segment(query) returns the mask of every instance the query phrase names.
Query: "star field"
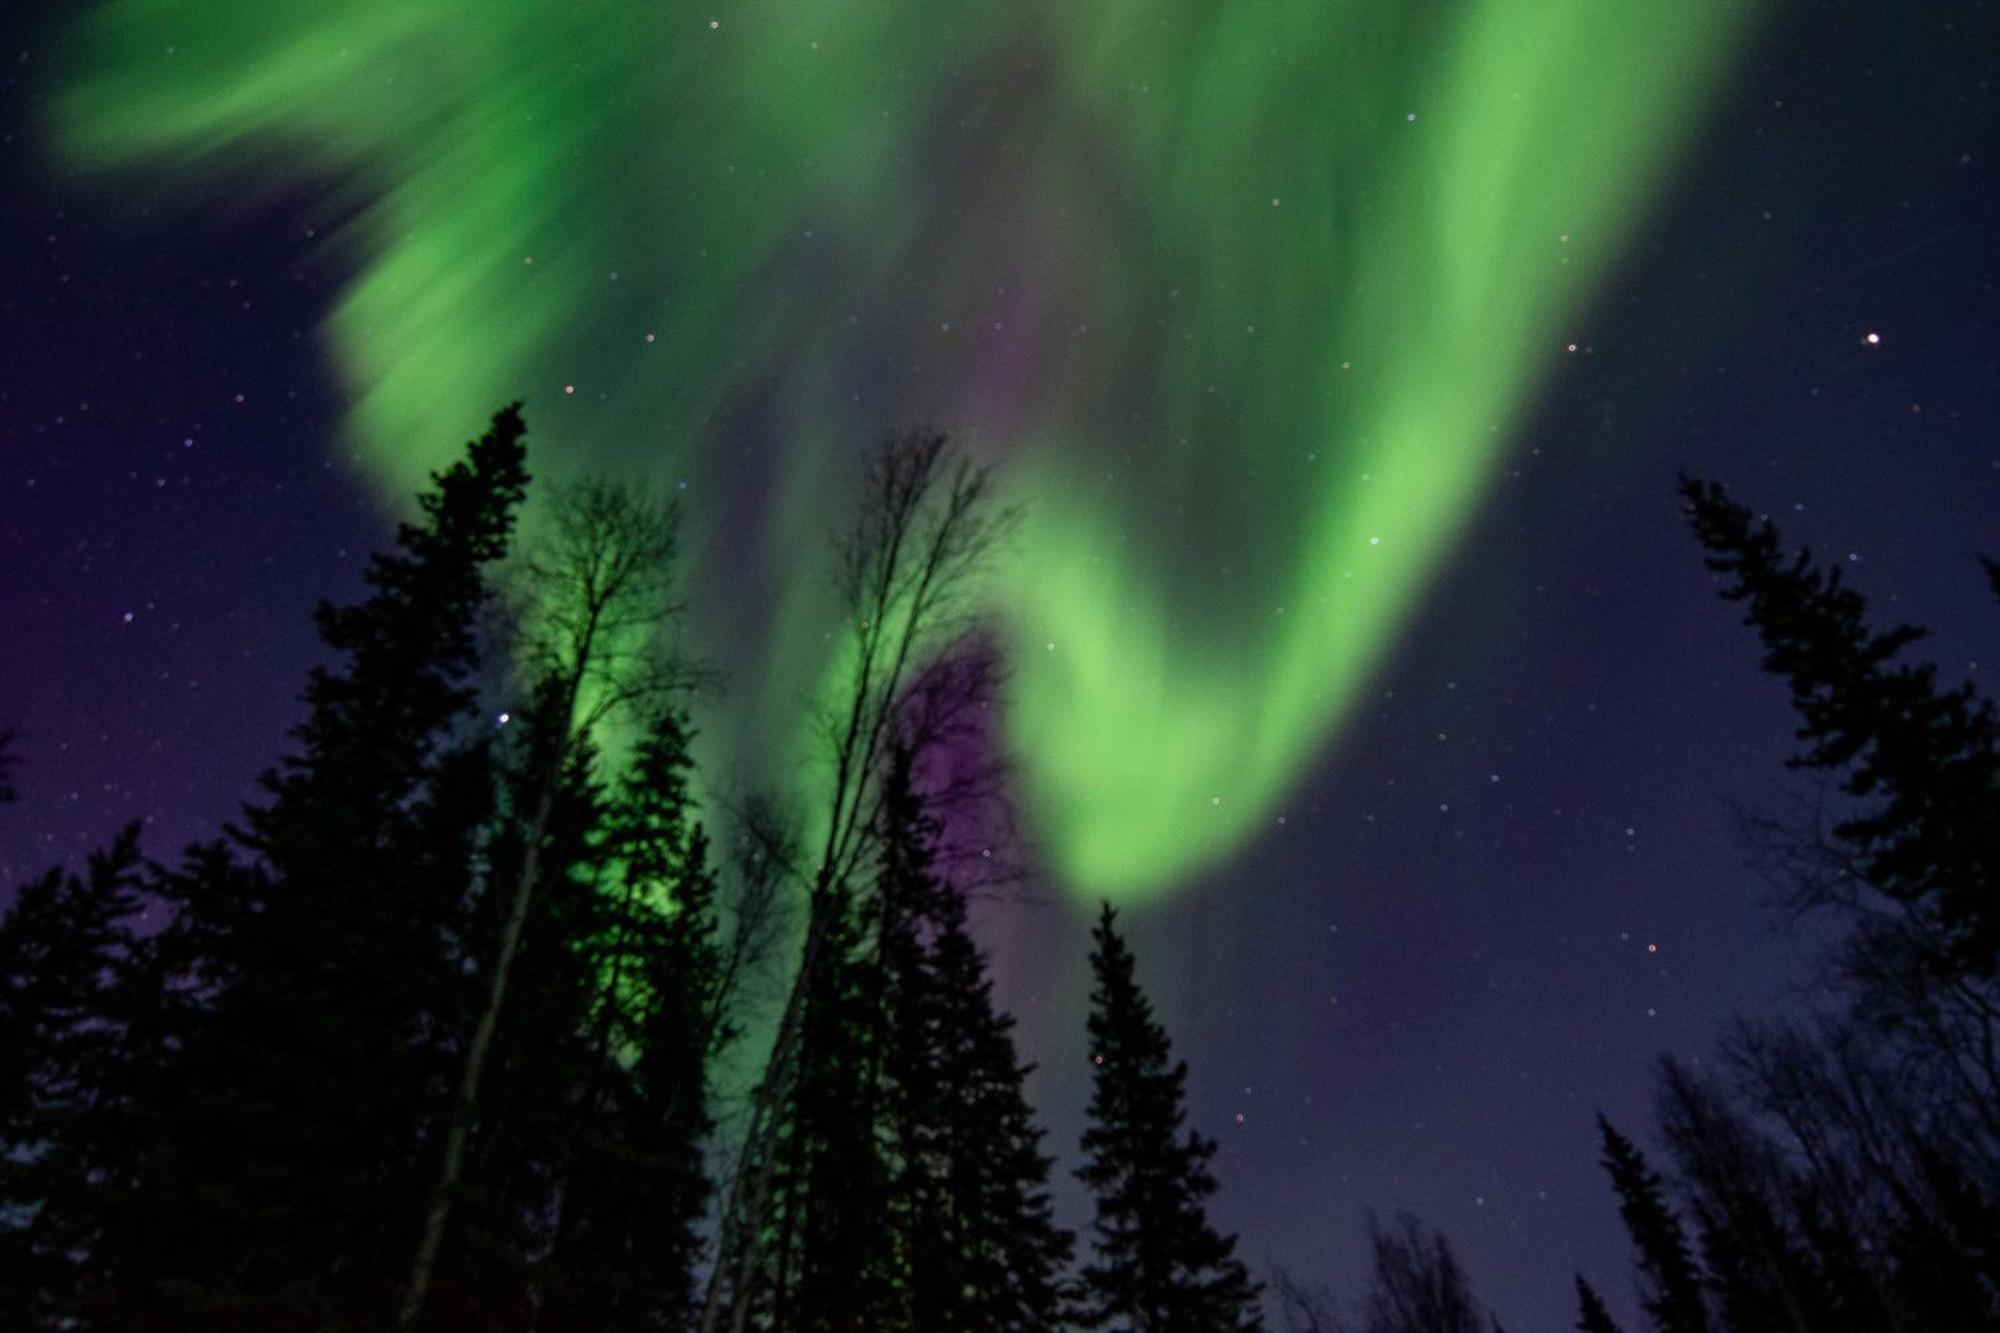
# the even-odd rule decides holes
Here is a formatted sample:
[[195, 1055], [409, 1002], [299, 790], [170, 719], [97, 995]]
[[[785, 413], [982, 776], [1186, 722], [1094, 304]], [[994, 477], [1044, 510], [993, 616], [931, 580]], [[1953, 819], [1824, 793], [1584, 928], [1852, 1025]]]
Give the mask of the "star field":
[[[1756, 642], [1715, 592], [1673, 503], [1675, 472], [1717, 477], [1847, 569], [1881, 615], [1928, 625], [1943, 677], [1980, 679], [2000, 624], [1972, 557], [2000, 553], [2000, 195], [1991, 164], [2000, 19], [1990, 6], [1954, 2], [1903, 15], [1808, 3], [1771, 15], [1728, 65], [1690, 154], [1668, 173], [1615, 261], [1581, 228], [1536, 233], [1549, 270], [1602, 269], [1602, 284], [1563, 319], [1509, 329], [1540, 384], [1493, 443], [1492, 478], [1442, 554], [1385, 508], [1321, 572], [1336, 586], [1415, 570], [1408, 613], [1289, 787], [1227, 765], [1188, 778], [1186, 818], [1243, 822], [1177, 891], [1127, 914], [1134, 951], [1190, 1073], [1191, 1119], [1220, 1141], [1218, 1223], [1241, 1233], [1244, 1257], [1338, 1284], [1354, 1274], [1364, 1206], [1414, 1209], [1453, 1238], [1485, 1299], [1514, 1327], [1567, 1326], [1572, 1271], [1618, 1272], [1625, 1251], [1591, 1137], [1595, 1111], [1642, 1126], [1655, 1056], [1707, 1054], [1733, 1015], [1795, 1004], [1809, 946], [1762, 906], [1733, 810], [1796, 811], [1813, 793], [1781, 768], [1792, 744], [1782, 688], [1758, 673]], [[394, 516], [382, 468], [349, 428], [358, 393], [323, 332], [362, 261], [326, 245], [363, 207], [340, 174], [222, 195], [66, 170], [49, 146], [56, 4], [7, 16], [0, 160], [0, 719], [22, 729], [21, 804], [0, 813], [0, 890], [144, 815], [153, 856], [217, 831], [282, 746], [314, 648], [312, 601], [350, 596]], [[1084, 300], [1024, 297], [1021, 254], [939, 227], [939, 252], [973, 257], [907, 309], [882, 290], [827, 310], [845, 356], [813, 364], [843, 433], [876, 431], [932, 375], [965, 383], [983, 448], [1030, 411], [1023, 385], [1059, 375], [1067, 351], [1153, 321], [1174, 371], [1078, 388], [1104, 437], [1076, 460], [1113, 495], [1181, 466], [1197, 498], [1237, 475], [1266, 497], [1336, 473], [1358, 494], [1385, 481], [1377, 460], [1304, 435], [1239, 455], [1181, 445], [1153, 399], [1177, 393], [1191, 423], [1297, 384], [1260, 368], [1303, 364], [1296, 323], [1270, 299], [1188, 311], [1212, 289], [1179, 273], [1111, 319]], [[630, 254], [617, 236], [580, 227], [506, 250], [510, 282], [591, 284], [589, 335], [534, 360], [539, 380], [518, 385], [537, 443], [641, 418], [629, 377], [670, 358], [686, 386], [739, 373], [729, 356], [811, 355], [797, 332], [766, 329], [699, 365], [685, 349], [685, 313], [618, 305], [685, 255]], [[1054, 878], [1035, 902], [995, 905], [982, 916], [1056, 1147], [1073, 1144], [1089, 1079], [1080, 1026], [1088, 913]], [[1204, 532], [1193, 500], [1161, 539], [1231, 626], [1305, 623], [1320, 590], [1252, 541], [1249, 509]], [[713, 451], [676, 457], [662, 478], [732, 515], [825, 481], [767, 442], [777, 428], [746, 389], [714, 407]], [[852, 219], [785, 217], [777, 248], [803, 288], [851, 296]], [[1311, 215], [1314, 186], [1275, 176], [1220, 202], [1263, 224]], [[1043, 671], [1088, 658], [1096, 631], [1078, 617], [1023, 640]], [[713, 185], [760, 218], [772, 163], [716, 159]], [[1381, 92], [1393, 133], [1431, 134], [1449, 115], [1396, 87]], [[1326, 379], [1376, 375], [1392, 349], [1359, 327]], [[777, 595], [769, 550], [726, 547], [752, 604]], [[917, 198], [965, 207], [986, 198], [963, 179], [901, 182]], [[696, 40], [730, 41], [748, 20], [689, 10]], [[1302, 688], [1299, 717], [1336, 714], [1332, 682]], [[1010, 158], [982, 165], [1010, 188], [1028, 177]], [[1168, 90], [1136, 75], [1121, 96], [1158, 99]], [[1101, 256], [1077, 246], [1076, 291]], [[421, 444], [455, 446], [472, 421]]]

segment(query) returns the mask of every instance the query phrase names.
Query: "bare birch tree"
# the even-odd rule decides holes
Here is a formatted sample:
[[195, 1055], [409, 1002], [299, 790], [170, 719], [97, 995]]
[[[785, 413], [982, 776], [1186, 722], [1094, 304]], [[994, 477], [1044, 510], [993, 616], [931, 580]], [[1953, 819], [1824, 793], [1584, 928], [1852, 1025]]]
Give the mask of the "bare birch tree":
[[976, 584], [1015, 516], [993, 503], [990, 473], [948, 453], [942, 433], [927, 431], [890, 436], [871, 458], [853, 527], [839, 547], [837, 587], [844, 619], [844, 674], [819, 724], [826, 769], [824, 827], [814, 839], [818, 852], [798, 865], [798, 878], [809, 897], [801, 952], [763, 1077], [755, 1089], [737, 1168], [725, 1207], [701, 1322], [702, 1333], [742, 1333], [767, 1279], [765, 1237], [769, 1215], [777, 1120], [796, 1072], [805, 995], [822, 960], [831, 908], [868, 864], [880, 811], [881, 782], [893, 741], [900, 739], [920, 753], [941, 743], [991, 698], [975, 689], [940, 693], [917, 688], [948, 660], [946, 651], [977, 624]]
[[487, 992], [467, 1047], [441, 1161], [399, 1316], [399, 1328], [413, 1328], [422, 1316], [478, 1114], [481, 1079], [500, 1021], [521, 936], [543, 878], [543, 851], [561, 773], [597, 725], [619, 711], [645, 707], [692, 683], [693, 675], [670, 654], [665, 633], [681, 608], [672, 600], [672, 568], [678, 533], [677, 508], [629, 488], [603, 482], [589, 482], [555, 492], [544, 538], [527, 554], [515, 576], [512, 620], [519, 633], [519, 667], [553, 715], [543, 730], [549, 739], [531, 748], [530, 789], [537, 793], [524, 830], [525, 855], [511, 885], [490, 884], [487, 892], [504, 895], [509, 905], [495, 955], [490, 962]]

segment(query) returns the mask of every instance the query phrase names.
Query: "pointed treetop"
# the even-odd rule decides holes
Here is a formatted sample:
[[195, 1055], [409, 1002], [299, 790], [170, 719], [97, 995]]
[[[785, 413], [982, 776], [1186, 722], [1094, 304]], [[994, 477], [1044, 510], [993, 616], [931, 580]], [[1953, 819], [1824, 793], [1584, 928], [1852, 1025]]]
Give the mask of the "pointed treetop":
[[1649, 1165], [1641, 1151], [1600, 1112], [1598, 1122], [1604, 1148], [1603, 1162], [1619, 1199], [1620, 1214], [1633, 1241], [1641, 1274], [1642, 1306], [1653, 1320], [1658, 1333], [1708, 1333], [1709, 1326], [1701, 1280], [1679, 1220], [1668, 1201], [1663, 1180]]
[[1579, 1305], [1579, 1318], [1576, 1328], [1582, 1333], [1623, 1333], [1610, 1314], [1600, 1295], [1585, 1278], [1578, 1274], [1575, 1279]]

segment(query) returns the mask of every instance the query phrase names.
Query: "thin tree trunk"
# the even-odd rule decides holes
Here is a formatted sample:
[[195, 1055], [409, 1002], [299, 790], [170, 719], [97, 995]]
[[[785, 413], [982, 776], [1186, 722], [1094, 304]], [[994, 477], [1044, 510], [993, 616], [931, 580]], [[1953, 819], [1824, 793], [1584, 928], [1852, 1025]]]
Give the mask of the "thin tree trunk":
[[789, 991], [764, 1077], [759, 1083], [745, 1137], [742, 1161], [723, 1218], [716, 1262], [711, 1272], [701, 1320], [701, 1333], [717, 1333], [723, 1313], [722, 1302], [724, 1283], [730, 1284], [730, 1328], [740, 1333], [747, 1320], [752, 1282], [762, 1261], [760, 1227], [769, 1181], [768, 1138], [770, 1121], [783, 1097], [788, 1093], [808, 974], [816, 964], [824, 931], [820, 894], [815, 892], [799, 971]]
[[[731, 1333], [744, 1333], [762, 1264], [774, 1118], [794, 1076], [803, 994], [812, 978], [822, 944], [824, 901], [836, 886], [844, 886], [867, 848], [874, 812], [864, 810], [888, 729], [913, 659], [946, 614], [946, 590], [955, 577], [976, 566], [990, 536], [973, 516], [984, 492], [984, 475], [963, 471], [946, 481], [933, 469], [944, 441], [940, 438], [900, 452], [892, 443], [872, 477], [881, 509], [866, 511], [847, 549], [845, 600], [859, 632], [856, 667], [844, 727], [835, 746], [831, 809], [814, 885], [801, 966], [793, 980], [767, 1069], [755, 1096], [740, 1165], [725, 1209], [700, 1325], [701, 1333], [719, 1333], [723, 1287], [729, 1284]], [[939, 484], [946, 488], [934, 524], [919, 527]], [[913, 540], [923, 544], [915, 554], [906, 549]]]
[[540, 874], [540, 849], [553, 806], [553, 782], [544, 786], [529, 832], [524, 859], [501, 940], [488, 995], [468, 1051], [440, 1171], [397, 1322], [398, 1329], [413, 1329], [421, 1316], [441, 1248], [476, 1111], [484, 1065], [494, 1039], [511, 971]]

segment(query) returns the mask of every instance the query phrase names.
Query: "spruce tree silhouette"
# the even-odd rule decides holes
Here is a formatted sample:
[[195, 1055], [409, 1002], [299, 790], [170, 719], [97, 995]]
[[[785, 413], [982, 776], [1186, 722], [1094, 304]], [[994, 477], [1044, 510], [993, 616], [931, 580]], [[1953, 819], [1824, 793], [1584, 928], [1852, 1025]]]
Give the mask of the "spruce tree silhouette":
[[122, 1230], [121, 1201], [134, 1189], [132, 1145], [145, 1131], [141, 1093], [150, 1068], [148, 1017], [160, 1008], [159, 984], [145, 939], [133, 929], [144, 900], [137, 823], [127, 827], [78, 874], [55, 869], [22, 885], [0, 924], [0, 1325], [21, 1329], [58, 1328], [81, 1318], [95, 1300], [107, 1239]]
[[1598, 1292], [1579, 1274], [1575, 1279], [1579, 1305], [1579, 1318], [1576, 1327], [1581, 1333], [1623, 1333], [1610, 1314]]
[[1208, 1222], [1204, 1205], [1217, 1186], [1207, 1167], [1216, 1145], [1184, 1127], [1186, 1064], [1172, 1062], [1169, 1040], [1136, 980], [1134, 958], [1117, 929], [1115, 911], [1107, 902], [1094, 929], [1093, 982], [1089, 1028], [1094, 1090], [1082, 1146], [1088, 1162], [1075, 1173], [1094, 1195], [1095, 1215], [1090, 1229], [1096, 1257], [1083, 1269], [1073, 1318], [1087, 1328], [1150, 1333], [1210, 1333], [1258, 1329], [1257, 1289], [1234, 1254], [1234, 1238], [1219, 1235]]
[[773, 1267], [766, 1298], [771, 1328], [812, 1333], [897, 1327], [897, 1269], [889, 1214], [890, 1170], [883, 1134], [883, 1108], [880, 1083], [882, 1023], [873, 951], [855, 889], [833, 888], [819, 902], [821, 949], [804, 994], [796, 1068], [782, 1116], [783, 1134], [776, 1151], [774, 1238], [767, 1248]]
[[603, 853], [609, 874], [597, 892], [595, 928], [578, 950], [594, 983], [579, 1029], [586, 1066], [579, 1084], [569, 1091], [575, 1125], [563, 1138], [562, 1184], [536, 1327], [549, 1333], [614, 1333], [686, 1326], [694, 1311], [693, 1269], [703, 1247], [700, 1227], [713, 1191], [702, 1149], [712, 1126], [708, 1062], [732, 1040], [716, 914], [716, 884], [691, 786], [691, 728], [678, 708], [659, 708], [637, 745], [605, 812]]
[[[2000, 1258], [1990, 1240], [2000, 1208], [2000, 1046], [2000, 837], [2000, 721], [1971, 687], [1941, 688], [1932, 667], [1900, 660], [1923, 631], [1909, 626], [1874, 630], [1863, 598], [1805, 551], [1786, 551], [1776, 530], [1713, 484], [1682, 478], [1681, 499], [1725, 598], [1742, 603], [1765, 648], [1764, 669], [1787, 681], [1803, 748], [1788, 763], [1838, 779], [1845, 798], [1830, 832], [1756, 818], [1746, 822], [1794, 908], [1824, 911], [1846, 928], [1832, 951], [1822, 994], [1838, 1007], [1807, 1022], [1742, 1027], [1724, 1048], [1727, 1084], [1666, 1061], [1661, 1078], [1660, 1118], [1700, 1243], [1715, 1318], [1725, 1328], [1974, 1329], [2000, 1319]], [[1988, 582], [2000, 594], [2000, 564], [1983, 562]]]
[[1600, 1113], [1597, 1120], [1602, 1144], [1602, 1163], [1618, 1196], [1620, 1214], [1633, 1243], [1641, 1277], [1641, 1300], [1656, 1333], [1707, 1333], [1709, 1322], [1702, 1293], [1701, 1278], [1681, 1225], [1666, 1196], [1665, 1182], [1648, 1164], [1640, 1150]]
[[512, 406], [419, 498], [420, 518], [399, 526], [396, 551], [371, 561], [365, 601], [314, 613], [321, 638], [341, 661], [311, 674], [304, 696], [308, 717], [291, 734], [297, 749], [263, 777], [264, 800], [248, 809], [236, 840], [254, 860], [244, 883], [230, 883], [222, 859], [203, 862], [221, 884], [186, 878], [178, 887], [178, 929], [207, 992], [179, 1062], [185, 1095], [173, 1109], [176, 1164], [188, 1189], [174, 1201], [177, 1246], [153, 1312], [160, 1325], [211, 1329], [377, 1325], [392, 1305], [415, 1234], [410, 1200], [422, 1194], [466, 980], [447, 944], [470, 888], [471, 864], [439, 853], [463, 850], [486, 812], [483, 729], [473, 727], [480, 619], [491, 594], [488, 570], [504, 553], [527, 482], [522, 418]]
[[916, 786], [910, 749], [897, 745], [884, 783], [881, 871], [878, 876], [887, 1115], [895, 1165], [890, 1194], [891, 1223], [901, 1239], [906, 1326], [938, 1333], [1046, 1333], [1059, 1327], [1072, 1237], [1055, 1226], [1047, 1181], [1052, 1159], [1046, 1155], [1022, 1086], [1029, 1069], [1019, 1061], [1011, 1036], [1012, 1018], [995, 1010], [985, 959], [970, 936], [964, 896], [935, 869], [938, 826]]
[[[480, 706], [481, 650], [493, 579], [526, 485], [519, 413], [509, 408], [419, 502], [421, 518], [398, 529], [398, 550], [370, 563], [368, 599], [315, 616], [338, 662], [311, 675], [296, 751], [263, 778], [265, 797], [223, 841], [190, 848], [178, 868], [140, 867], [130, 833], [82, 879], [54, 875], [30, 888], [0, 934], [13, 979], [0, 1001], [13, 1068], [0, 1061], [8, 1148], [0, 1183], [20, 1207], [0, 1215], [7, 1313], [25, 1328], [385, 1328], [400, 1305], [396, 1272], [423, 1230], [416, 1200], [463, 1108], [464, 1037], [497, 1011], [490, 982], [508, 928], [519, 925], [511, 1022], [489, 1026], [493, 1073], [477, 1106], [478, 1153], [451, 1193], [463, 1203], [445, 1258], [454, 1300], [438, 1327], [662, 1328], [688, 1316], [696, 1224], [708, 1194], [700, 1143], [708, 1127], [705, 1062], [730, 1027], [714, 949], [713, 883], [688, 798], [685, 718], [658, 717], [617, 800], [607, 803], [575, 698], [588, 671], [594, 700], [656, 698], [686, 682], [642, 667], [643, 621], [656, 626], [665, 602], [616, 625], [658, 564], [641, 543], [592, 547], [593, 575], [637, 551], [636, 576], [594, 585], [596, 624], [619, 643], [569, 655], [570, 677], [546, 673], [499, 753]], [[613, 521], [637, 511], [600, 487], [592, 534], [628, 532]], [[164, 927], [142, 936], [129, 927], [142, 893], [170, 909]], [[539, 859], [542, 893], [519, 894], [527, 861]]]
[[[1991, 978], [2000, 962], [2000, 799], [2000, 720], [1969, 685], [1942, 689], [1930, 664], [1896, 664], [1900, 653], [1924, 635], [1907, 624], [1877, 632], [1867, 624], [1863, 597], [1844, 585], [1838, 567], [1817, 568], [1808, 550], [1786, 555], [1776, 528], [1733, 501], [1718, 484], [1683, 477], [1680, 492], [1711, 569], [1725, 576], [1724, 597], [1742, 602], [1765, 647], [1764, 668], [1788, 681], [1804, 748], [1793, 765], [1843, 774], [1847, 793], [1873, 806], [1839, 824], [1833, 834], [1856, 852], [1866, 882], [1911, 910], [1935, 913], [1945, 963], [1972, 975]], [[2000, 593], [2000, 565], [1986, 562], [1986, 575]]]

